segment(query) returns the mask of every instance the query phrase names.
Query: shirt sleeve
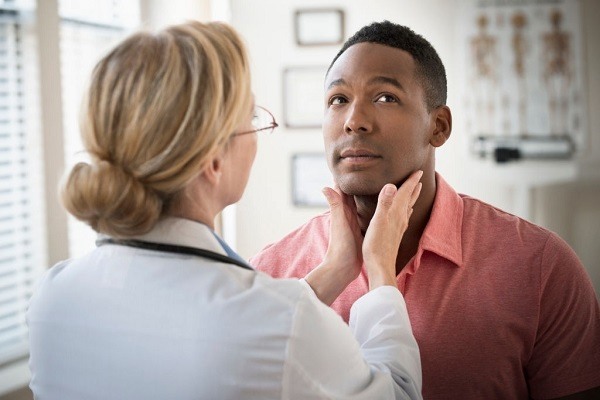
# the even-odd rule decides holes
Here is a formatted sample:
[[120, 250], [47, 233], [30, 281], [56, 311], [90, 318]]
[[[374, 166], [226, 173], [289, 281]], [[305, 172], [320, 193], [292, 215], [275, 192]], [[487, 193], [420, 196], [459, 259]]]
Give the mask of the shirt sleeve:
[[412, 332], [404, 300], [400, 292], [395, 287], [385, 286], [364, 294], [352, 307], [350, 329], [336, 313], [319, 301], [312, 290], [305, 291], [298, 303], [288, 346], [283, 379], [283, 398], [326, 399], [421, 399], [421, 366], [418, 348]]
[[573, 251], [562, 239], [552, 234], [547, 241], [542, 258], [539, 300], [539, 314], [537, 335], [533, 350], [526, 371], [528, 377], [532, 398], [555, 398], [579, 392], [600, 386], [600, 311], [599, 304], [590, 280], [583, 266]]

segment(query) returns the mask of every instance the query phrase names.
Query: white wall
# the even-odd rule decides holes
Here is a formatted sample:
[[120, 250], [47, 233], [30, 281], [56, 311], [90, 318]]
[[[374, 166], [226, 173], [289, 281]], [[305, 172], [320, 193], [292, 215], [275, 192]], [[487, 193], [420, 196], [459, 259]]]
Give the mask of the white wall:
[[[385, 19], [409, 26], [427, 38], [437, 50], [446, 66], [449, 84], [448, 104], [453, 111], [454, 131], [450, 141], [437, 151], [437, 169], [457, 190], [482, 199], [510, 212], [526, 216], [532, 220], [557, 232], [572, 246], [584, 262], [595, 284], [596, 290], [600, 294], [600, 189], [596, 174], [587, 172], [600, 169], [600, 116], [594, 111], [600, 109], [600, 50], [593, 38], [600, 37], [600, 1], [582, 0], [583, 32], [589, 89], [588, 96], [590, 137], [589, 148], [582, 160], [575, 163], [541, 163], [499, 168], [489, 164], [472, 164], [466, 156], [465, 139], [460, 130], [463, 125], [464, 113], [459, 96], [461, 54], [457, 51], [461, 0], [424, 0], [420, 1], [396, 0], [345, 1], [287, 0], [231, 0], [232, 23], [246, 38], [253, 63], [253, 84], [257, 102], [271, 109], [280, 120], [283, 114], [282, 72], [285, 67], [308, 65], [328, 65], [340, 46], [300, 48], [295, 45], [293, 30], [293, 14], [296, 9], [334, 7], [346, 10], [346, 38], [365, 24]], [[291, 130], [280, 127], [273, 136], [260, 138], [258, 154], [246, 193], [236, 209], [236, 246], [242, 256], [250, 257], [267, 244], [276, 240], [322, 210], [314, 208], [304, 209], [292, 206], [290, 157], [296, 152], [323, 150], [320, 130]], [[544, 174], [547, 182], [560, 182], [552, 185], [535, 186], [531, 183]], [[522, 178], [528, 178], [530, 185], [524, 186]]]
[[202, 21], [206, 21], [210, 19], [211, 15], [211, 0], [140, 0], [141, 18], [142, 24], [153, 29], [157, 29], [168, 25], [180, 23], [194, 19]]

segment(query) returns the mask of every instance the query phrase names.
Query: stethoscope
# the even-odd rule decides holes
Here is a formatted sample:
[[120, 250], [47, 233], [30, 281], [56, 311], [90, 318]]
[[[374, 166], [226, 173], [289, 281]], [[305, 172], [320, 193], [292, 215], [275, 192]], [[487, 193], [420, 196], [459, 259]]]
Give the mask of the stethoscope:
[[130, 239], [101, 238], [96, 241], [96, 246], [101, 246], [107, 244], [119, 245], [141, 249], [177, 254], [190, 255], [204, 258], [224, 263], [232, 264], [245, 269], [254, 271], [254, 269], [247, 264], [237, 259], [208, 250], [192, 247], [159, 243]]

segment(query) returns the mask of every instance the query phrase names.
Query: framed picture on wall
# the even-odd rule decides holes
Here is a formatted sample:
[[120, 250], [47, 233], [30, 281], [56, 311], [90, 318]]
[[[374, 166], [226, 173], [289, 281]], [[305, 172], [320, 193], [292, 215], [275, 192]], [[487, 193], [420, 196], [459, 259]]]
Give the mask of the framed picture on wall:
[[324, 80], [327, 66], [318, 66], [312, 67], [308, 66], [306, 67], [292, 67], [286, 68], [283, 72], [283, 99], [284, 123], [287, 128], [321, 128], [324, 110], [323, 102], [324, 88]]
[[292, 201], [295, 206], [306, 207], [327, 207], [327, 201], [321, 190], [326, 186], [333, 187], [333, 179], [327, 165], [326, 159], [324, 153], [299, 153], [292, 156]]
[[294, 19], [295, 33], [296, 43], [300, 46], [331, 45], [341, 44], [344, 39], [344, 12], [340, 9], [300, 9], [295, 12]]

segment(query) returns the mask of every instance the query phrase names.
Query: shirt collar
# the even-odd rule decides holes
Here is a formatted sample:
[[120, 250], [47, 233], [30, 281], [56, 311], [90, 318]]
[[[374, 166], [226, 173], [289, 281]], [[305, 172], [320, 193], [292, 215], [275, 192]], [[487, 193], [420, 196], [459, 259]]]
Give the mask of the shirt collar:
[[[420, 255], [425, 251], [429, 251], [449, 260], [459, 267], [462, 265], [463, 258], [462, 253], [462, 234], [463, 202], [461, 198], [447, 182], [436, 171], [436, 194], [428, 224], [427, 224], [420, 241], [418, 253]], [[420, 257], [417, 258], [415, 263], [420, 263]]]

